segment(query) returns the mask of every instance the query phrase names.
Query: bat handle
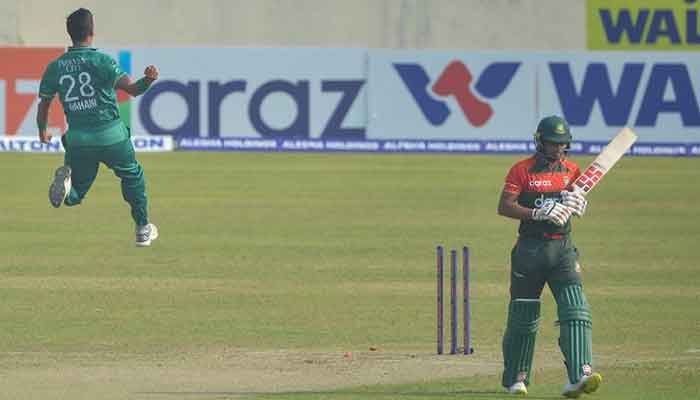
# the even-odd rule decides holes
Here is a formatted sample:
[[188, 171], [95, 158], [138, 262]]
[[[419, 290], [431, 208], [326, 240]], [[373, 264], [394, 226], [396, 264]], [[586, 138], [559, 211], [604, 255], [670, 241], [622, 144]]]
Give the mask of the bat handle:
[[577, 182], [574, 182], [571, 186], [570, 192], [571, 191], [578, 194], [579, 194], [583, 196], [586, 196], [588, 192], [581, 186], [577, 185]]

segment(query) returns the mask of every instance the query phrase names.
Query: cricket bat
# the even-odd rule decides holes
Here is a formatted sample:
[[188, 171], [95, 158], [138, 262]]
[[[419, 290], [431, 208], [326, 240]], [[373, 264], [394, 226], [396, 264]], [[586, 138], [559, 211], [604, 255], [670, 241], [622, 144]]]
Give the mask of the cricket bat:
[[629, 128], [625, 127], [619, 132], [601, 152], [596, 158], [576, 180], [573, 184], [573, 191], [585, 195], [593, 189], [607, 172], [611, 169], [633, 144], [637, 139], [637, 135]]

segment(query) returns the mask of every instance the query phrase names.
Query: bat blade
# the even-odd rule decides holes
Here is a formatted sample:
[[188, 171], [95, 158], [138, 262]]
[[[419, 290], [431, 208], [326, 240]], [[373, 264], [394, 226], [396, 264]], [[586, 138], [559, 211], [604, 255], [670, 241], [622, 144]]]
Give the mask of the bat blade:
[[629, 128], [626, 127], [621, 130], [601, 152], [572, 185], [574, 191], [586, 195], [597, 185], [605, 174], [612, 168], [634, 143], [637, 139], [637, 135]]

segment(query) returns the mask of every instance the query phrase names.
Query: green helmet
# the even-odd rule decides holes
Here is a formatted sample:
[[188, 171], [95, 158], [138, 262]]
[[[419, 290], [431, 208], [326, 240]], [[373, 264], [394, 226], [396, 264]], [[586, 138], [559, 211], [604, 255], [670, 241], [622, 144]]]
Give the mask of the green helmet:
[[569, 144], [572, 140], [572, 136], [567, 122], [562, 118], [558, 116], [549, 116], [542, 119], [537, 126], [537, 130], [534, 136], [538, 149], [542, 146], [542, 142], [547, 142], [563, 144]]

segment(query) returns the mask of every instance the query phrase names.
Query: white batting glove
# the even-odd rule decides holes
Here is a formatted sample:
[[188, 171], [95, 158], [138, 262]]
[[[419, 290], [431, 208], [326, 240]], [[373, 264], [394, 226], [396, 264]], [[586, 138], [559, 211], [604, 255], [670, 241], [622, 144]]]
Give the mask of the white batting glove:
[[583, 195], [577, 192], [563, 191], [561, 193], [562, 200], [562, 204], [572, 210], [573, 214], [582, 217], [586, 210], [588, 201]]
[[560, 203], [556, 202], [552, 199], [547, 199], [541, 207], [533, 209], [532, 214], [532, 219], [538, 221], [548, 221], [556, 225], [561, 226], [565, 225], [571, 216], [573, 211], [573, 210]]

